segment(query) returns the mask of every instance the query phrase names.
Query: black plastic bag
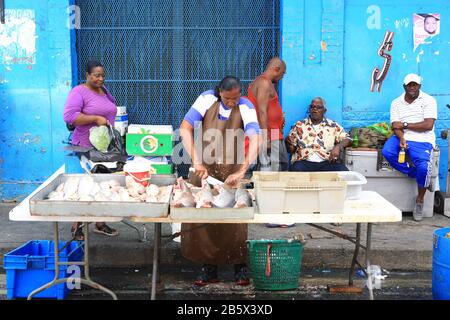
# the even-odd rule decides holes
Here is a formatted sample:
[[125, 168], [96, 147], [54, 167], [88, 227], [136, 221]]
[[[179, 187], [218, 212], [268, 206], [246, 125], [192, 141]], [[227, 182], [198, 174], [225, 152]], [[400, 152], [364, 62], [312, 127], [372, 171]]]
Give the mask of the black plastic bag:
[[115, 168], [109, 168], [101, 164], [98, 164], [94, 166], [91, 170], [91, 173], [98, 174], [105, 174], [119, 172], [123, 171], [123, 168], [125, 163], [121, 162], [117, 162], [117, 167]]
[[115, 172], [111, 169], [101, 164], [97, 164], [91, 169], [91, 173], [96, 174], [107, 174]]
[[126, 162], [128, 156], [125, 149], [124, 145], [122, 143], [122, 138], [119, 132], [111, 126], [108, 126], [109, 130], [109, 133], [111, 137], [111, 141], [108, 147], [108, 151], [104, 153], [100, 151], [93, 148], [85, 153], [86, 158], [94, 162]]

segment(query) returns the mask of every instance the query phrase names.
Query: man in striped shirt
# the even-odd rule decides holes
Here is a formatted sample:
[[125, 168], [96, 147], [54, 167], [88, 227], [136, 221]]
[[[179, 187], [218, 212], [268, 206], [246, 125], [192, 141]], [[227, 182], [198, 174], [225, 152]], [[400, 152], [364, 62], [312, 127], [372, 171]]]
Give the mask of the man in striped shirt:
[[[428, 188], [433, 188], [430, 184], [431, 177], [433, 150], [435, 143], [434, 123], [437, 118], [437, 104], [435, 99], [421, 90], [421, 77], [416, 74], [408, 74], [404, 79], [403, 85], [405, 93], [393, 101], [391, 105], [390, 116], [395, 135], [386, 142], [382, 151], [383, 155], [394, 169], [406, 174], [410, 177], [416, 179], [418, 186], [418, 194], [413, 214], [414, 219], [419, 222], [423, 217], [423, 206], [425, 193]], [[407, 161], [403, 163], [398, 163], [398, 155], [401, 148], [404, 148], [411, 161]]]
[[[254, 163], [257, 157], [260, 140], [260, 129], [255, 108], [248, 99], [241, 97], [241, 84], [238, 78], [231, 76], [226, 76], [214, 90], [206, 91], [199, 96], [187, 113], [180, 127], [180, 132], [185, 149], [192, 160], [195, 175], [203, 180], [210, 176], [219, 180], [231, 187], [239, 186], [239, 182], [243, 178], [250, 164]], [[184, 257], [194, 262], [202, 264], [201, 274], [193, 283], [198, 286], [204, 286], [218, 281], [218, 265], [234, 264], [235, 273], [235, 284], [243, 286], [250, 283], [246, 264], [247, 258], [247, 246], [246, 242], [248, 233], [247, 224], [182, 224], [181, 247], [181, 252]], [[244, 140], [247, 136], [249, 141], [248, 153], [244, 152]]]

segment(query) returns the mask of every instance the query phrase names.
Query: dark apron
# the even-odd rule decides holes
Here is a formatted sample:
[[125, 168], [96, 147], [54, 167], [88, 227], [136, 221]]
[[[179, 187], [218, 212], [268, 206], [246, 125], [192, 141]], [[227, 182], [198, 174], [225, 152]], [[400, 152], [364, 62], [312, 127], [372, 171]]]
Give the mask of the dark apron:
[[[182, 255], [186, 258], [197, 263], [218, 265], [223, 264], [235, 264], [246, 263], [247, 257], [247, 248], [246, 244], [247, 236], [247, 224], [182, 224], [181, 247]], [[242, 161], [238, 163], [236, 160], [243, 156], [243, 140], [239, 139], [226, 139], [226, 129], [239, 129], [243, 130], [243, 123], [239, 108], [238, 106], [232, 109], [231, 114], [228, 120], [218, 120], [219, 112], [220, 102], [215, 102], [206, 113], [202, 122], [202, 135], [209, 129], [216, 129], [222, 131], [223, 141], [223, 149], [219, 148], [213, 149], [219, 152], [211, 152], [216, 159], [213, 164], [209, 164], [203, 163], [211, 176], [224, 182], [229, 175], [234, 173], [240, 169]], [[203, 149], [220, 142], [213, 139], [210, 141], [203, 141]], [[239, 142], [242, 146], [238, 145]]]

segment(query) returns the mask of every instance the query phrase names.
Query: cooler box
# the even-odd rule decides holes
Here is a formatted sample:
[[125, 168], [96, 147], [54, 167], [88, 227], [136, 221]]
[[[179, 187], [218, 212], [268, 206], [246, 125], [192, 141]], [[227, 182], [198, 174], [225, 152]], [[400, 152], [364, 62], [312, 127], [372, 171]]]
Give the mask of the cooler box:
[[[375, 149], [367, 149], [361, 150], [347, 147], [345, 155], [345, 164], [349, 170], [358, 172], [366, 177], [367, 183], [363, 189], [369, 191], [374, 191], [378, 193], [395, 206], [404, 212], [412, 212], [415, 204], [415, 199], [417, 195], [417, 185], [415, 179], [410, 178], [406, 175], [399, 172], [392, 168], [385, 158]], [[424, 211], [424, 217], [432, 217], [434, 204], [434, 192], [427, 191], [425, 196]], [[432, 178], [437, 180], [439, 165], [439, 150], [435, 150], [433, 156], [433, 169]]]
[[258, 209], [260, 214], [301, 214], [308, 213], [339, 214], [343, 213], [344, 203], [346, 197], [347, 183], [341, 179], [337, 173], [333, 172], [253, 172], [253, 179]]
[[[27, 298], [30, 293], [53, 280], [55, 275], [54, 254], [54, 245], [53, 241], [43, 240], [33, 240], [26, 243], [20, 247], [4, 255], [4, 268], [6, 272], [7, 299], [23, 298]], [[84, 254], [84, 243], [73, 242], [60, 252], [60, 262], [77, 261], [82, 261]], [[64, 299], [69, 292], [66, 282], [49, 288], [41, 292], [34, 296], [36, 298], [55, 298], [59, 300]], [[71, 277], [67, 272], [68, 266], [60, 266], [60, 278]], [[61, 248], [67, 243], [61, 241], [58, 248]]]
[[172, 155], [173, 147], [173, 126], [167, 126], [139, 125], [133, 124], [128, 127], [128, 132], [126, 136], [126, 150], [129, 155], [154, 156], [168, 156]]

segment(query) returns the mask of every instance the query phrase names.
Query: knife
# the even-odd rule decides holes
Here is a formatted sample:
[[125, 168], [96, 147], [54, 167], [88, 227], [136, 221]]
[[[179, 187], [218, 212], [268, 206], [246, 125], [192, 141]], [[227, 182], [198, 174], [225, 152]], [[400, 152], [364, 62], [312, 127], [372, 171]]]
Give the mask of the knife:
[[221, 186], [225, 183], [211, 176], [208, 176], [206, 180], [209, 184], [213, 185], [217, 185]]
[[236, 189], [231, 187], [230, 185], [226, 184], [223, 182], [217, 179], [212, 177], [213, 176], [208, 176], [206, 180], [209, 184], [213, 185], [217, 185], [221, 186], [227, 191], [231, 193], [233, 193], [237, 190]]
[[188, 182], [192, 184], [193, 186], [200, 187], [202, 186], [202, 184], [201, 180], [199, 176], [195, 174], [195, 169], [191, 167], [189, 170], [188, 177]]

